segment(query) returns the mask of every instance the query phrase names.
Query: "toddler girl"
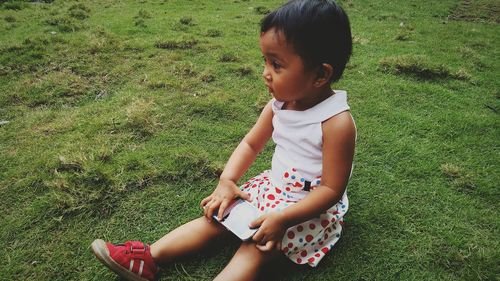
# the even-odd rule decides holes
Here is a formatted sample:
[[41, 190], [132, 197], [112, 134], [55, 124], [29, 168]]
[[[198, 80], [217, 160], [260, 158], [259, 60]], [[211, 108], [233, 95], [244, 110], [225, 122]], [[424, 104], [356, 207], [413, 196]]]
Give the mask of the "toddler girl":
[[[330, 84], [339, 80], [351, 54], [352, 44], [349, 22], [344, 10], [331, 0], [292, 0], [265, 17], [261, 23], [260, 46], [265, 64], [262, 76], [266, 86], [273, 97], [265, 107], [255, 124], [231, 155], [213, 193], [201, 201], [204, 212], [204, 216], [179, 227], [166, 235], [150, 246], [137, 241], [132, 241], [116, 245], [97, 239], [92, 244], [92, 249], [100, 261], [127, 280], [153, 280], [159, 271], [157, 265], [166, 264], [183, 256], [197, 252], [229, 231], [211, 218], [214, 213], [221, 219], [225, 209], [237, 198], [245, 199], [259, 209], [261, 216], [250, 224], [252, 228], [260, 227], [251, 240], [243, 242], [229, 263], [215, 279], [220, 280], [255, 280], [262, 266], [272, 262], [284, 255], [296, 264], [307, 264], [313, 267], [331, 250], [340, 237], [343, 219], [348, 207], [346, 188], [351, 172], [356, 136], [356, 128], [350, 113], [345, 91], [332, 90]], [[271, 168], [238, 187], [237, 183], [271, 137], [276, 144]]]

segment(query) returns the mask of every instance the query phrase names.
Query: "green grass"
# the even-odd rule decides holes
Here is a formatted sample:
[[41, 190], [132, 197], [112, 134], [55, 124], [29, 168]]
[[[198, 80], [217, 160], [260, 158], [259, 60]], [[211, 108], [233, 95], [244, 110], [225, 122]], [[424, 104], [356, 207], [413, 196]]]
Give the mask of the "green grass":
[[[198, 202], [213, 190], [226, 159], [251, 126], [269, 97], [259, 75], [262, 69], [258, 40], [258, 24], [263, 14], [279, 6], [283, 1], [244, 0], [216, 1], [145, 0], [139, 1], [0, 1], [0, 197], [1, 280], [113, 280], [114, 276], [95, 260], [88, 245], [96, 238], [119, 241], [137, 238], [150, 243], [181, 224], [201, 215]], [[337, 89], [347, 89], [359, 132], [354, 174], [348, 187], [351, 205], [343, 238], [317, 269], [293, 266], [272, 280], [497, 280], [500, 275], [499, 155], [500, 124], [499, 119], [499, 10], [497, 1], [404, 1], [348, 0], [340, 1], [351, 17], [355, 52]], [[232, 242], [213, 253], [198, 256], [166, 268], [161, 280], [210, 280], [225, 266], [237, 246]], [[269, 167], [273, 149], [271, 143], [249, 171], [247, 177]]]

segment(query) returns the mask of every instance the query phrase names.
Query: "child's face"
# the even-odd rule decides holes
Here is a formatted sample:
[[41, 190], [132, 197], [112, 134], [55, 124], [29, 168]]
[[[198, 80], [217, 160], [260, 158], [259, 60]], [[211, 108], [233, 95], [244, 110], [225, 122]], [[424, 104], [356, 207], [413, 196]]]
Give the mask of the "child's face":
[[283, 33], [275, 29], [271, 29], [266, 32], [261, 34], [260, 41], [261, 50], [264, 57], [265, 63], [263, 74], [266, 85], [273, 96], [276, 100], [284, 102], [301, 101], [311, 97], [310, 94], [315, 91], [314, 85], [317, 75], [312, 71], [306, 70], [302, 59], [295, 51], [292, 45], [287, 42]]

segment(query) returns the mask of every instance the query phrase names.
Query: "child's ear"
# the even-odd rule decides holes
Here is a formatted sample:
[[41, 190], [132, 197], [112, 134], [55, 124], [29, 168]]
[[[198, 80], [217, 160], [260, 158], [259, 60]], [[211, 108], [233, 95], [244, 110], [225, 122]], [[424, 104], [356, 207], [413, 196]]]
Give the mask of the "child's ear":
[[330, 78], [332, 77], [333, 73], [333, 67], [329, 64], [324, 63], [320, 65], [318, 70], [317, 73], [317, 78], [314, 84], [317, 87], [321, 87], [325, 85], [326, 84], [330, 83]]

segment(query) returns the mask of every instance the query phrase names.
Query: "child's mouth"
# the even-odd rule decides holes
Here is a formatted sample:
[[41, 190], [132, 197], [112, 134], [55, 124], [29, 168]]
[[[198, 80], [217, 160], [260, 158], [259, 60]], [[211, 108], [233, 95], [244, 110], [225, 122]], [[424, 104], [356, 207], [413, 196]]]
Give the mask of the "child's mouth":
[[273, 93], [273, 89], [268, 85], [265, 86], [268, 88], [268, 92], [271, 93]]

